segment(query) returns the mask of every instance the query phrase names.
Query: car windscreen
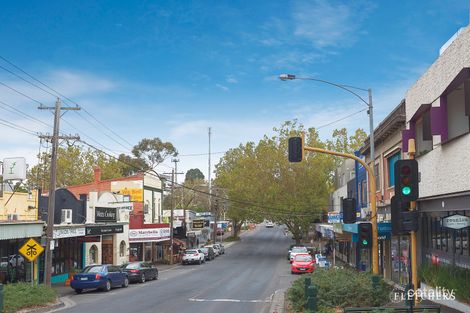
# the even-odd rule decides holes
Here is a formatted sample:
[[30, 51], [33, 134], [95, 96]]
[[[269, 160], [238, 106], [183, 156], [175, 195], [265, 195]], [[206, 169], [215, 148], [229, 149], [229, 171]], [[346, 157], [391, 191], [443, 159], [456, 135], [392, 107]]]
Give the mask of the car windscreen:
[[292, 250], [292, 252], [297, 253], [303, 252], [307, 252], [307, 249], [304, 247], [294, 247]]
[[106, 272], [106, 270], [105, 266], [89, 266], [91, 267], [87, 267], [82, 271], [85, 273], [97, 273]]
[[123, 268], [128, 269], [139, 269], [140, 267], [140, 263], [130, 263], [128, 264]]
[[310, 262], [312, 261], [312, 257], [311, 256], [303, 255], [298, 255], [295, 257], [295, 261], [306, 262]]

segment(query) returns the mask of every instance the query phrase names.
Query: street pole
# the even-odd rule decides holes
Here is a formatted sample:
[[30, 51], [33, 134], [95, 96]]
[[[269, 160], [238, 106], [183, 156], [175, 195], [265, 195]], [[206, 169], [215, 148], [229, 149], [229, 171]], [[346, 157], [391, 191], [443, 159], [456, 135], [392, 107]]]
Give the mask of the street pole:
[[[372, 258], [373, 270], [374, 274], [378, 274], [378, 262], [379, 264], [378, 255], [378, 228], [377, 221], [376, 198], [376, 188], [372, 189], [372, 184], [370, 184], [371, 188], [370, 190], [374, 193], [373, 198], [371, 195], [371, 206], [372, 232]], [[372, 167], [370, 168], [371, 172], [369, 178], [373, 180], [375, 186], [375, 172], [374, 174], [375, 166], [375, 142], [374, 137], [373, 114], [372, 90], [368, 88], [368, 94], [369, 98], [368, 109], [369, 118], [370, 136], [369, 135], [370, 143], [370, 155]], [[372, 211], [372, 205], [376, 208]], [[373, 205], [372, 204], [372, 201], [374, 201]]]
[[[416, 231], [410, 231], [411, 255], [411, 269], [412, 283], [415, 297], [414, 298], [414, 303], [416, 306], [417, 302], [416, 292], [418, 284], [417, 265], [417, 236]], [[409, 159], [414, 159], [415, 155], [415, 139], [409, 139], [408, 144], [408, 151]], [[416, 201], [410, 201], [410, 211], [416, 210], [417, 205]]]
[[354, 155], [350, 154], [331, 151], [319, 148], [304, 146], [304, 150], [312, 152], [323, 153], [353, 159], [357, 161], [362, 164], [367, 171], [369, 176], [369, 182], [371, 193], [371, 212], [372, 216], [371, 220], [373, 236], [372, 245], [372, 273], [378, 275], [378, 261], [377, 220], [376, 195], [376, 186], [372, 168], [365, 161], [358, 157]]
[[174, 236], [173, 232], [174, 228], [173, 227], [174, 211], [174, 207], [175, 203], [174, 194], [175, 174], [175, 171], [176, 170], [172, 169], [172, 178], [171, 195], [171, 200], [170, 229], [170, 245], [171, 243], [170, 249], [171, 253], [170, 254], [170, 265], [174, 264], [173, 263], [174, 249], [173, 242], [174, 244]]
[[[61, 115], [61, 110], [79, 110], [79, 107], [61, 108], [61, 102], [58, 97], [55, 104], [55, 107], [45, 107], [41, 105], [38, 109], [43, 109], [54, 110], [54, 120], [53, 135], [50, 139], [52, 140], [51, 163], [50, 178], [48, 205], [48, 213], [46, 233], [46, 251], [45, 256], [44, 285], [51, 286], [52, 266], [52, 251], [51, 244], [53, 244], [54, 213], [55, 209], [55, 194], [56, 184], [57, 162], [58, 141], [60, 138], [71, 139], [79, 139], [78, 135], [74, 137], [59, 136], [60, 119]], [[38, 136], [41, 138], [49, 138], [48, 136]]]

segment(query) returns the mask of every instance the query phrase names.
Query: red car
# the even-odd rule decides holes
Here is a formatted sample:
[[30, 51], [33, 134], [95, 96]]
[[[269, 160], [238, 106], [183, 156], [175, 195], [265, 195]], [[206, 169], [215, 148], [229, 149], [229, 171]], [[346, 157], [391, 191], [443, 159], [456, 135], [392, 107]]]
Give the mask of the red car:
[[302, 253], [295, 255], [295, 256], [291, 264], [291, 272], [292, 274], [299, 273], [312, 273], [314, 270], [314, 260], [313, 260], [311, 255], [307, 253]]
[[216, 233], [217, 237], [218, 236], [224, 235], [224, 229], [222, 228], [217, 228]]

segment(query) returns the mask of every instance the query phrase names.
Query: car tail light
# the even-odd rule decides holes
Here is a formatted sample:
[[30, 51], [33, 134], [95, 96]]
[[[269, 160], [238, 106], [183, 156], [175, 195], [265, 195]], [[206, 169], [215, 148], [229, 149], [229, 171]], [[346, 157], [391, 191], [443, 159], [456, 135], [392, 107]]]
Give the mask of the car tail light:
[[95, 276], [95, 280], [100, 280], [101, 276], [100, 274], [96, 274]]
[[199, 253], [196, 253], [195, 256], [199, 256]]
[[133, 269], [128, 272], [134, 273], [137, 273], [138, 271], [139, 270]]

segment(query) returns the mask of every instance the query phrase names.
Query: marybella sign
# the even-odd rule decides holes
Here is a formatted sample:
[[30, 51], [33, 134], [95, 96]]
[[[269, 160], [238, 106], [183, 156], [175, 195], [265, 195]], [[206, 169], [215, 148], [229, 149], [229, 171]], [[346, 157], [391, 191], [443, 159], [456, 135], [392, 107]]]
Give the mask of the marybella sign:
[[470, 216], [464, 216], [456, 214], [457, 215], [453, 215], [443, 218], [441, 223], [442, 223], [443, 228], [444, 227], [455, 229], [460, 229], [465, 228], [470, 226]]
[[170, 228], [151, 228], [147, 229], [130, 229], [129, 232], [129, 242], [156, 242], [168, 240], [170, 237]]

